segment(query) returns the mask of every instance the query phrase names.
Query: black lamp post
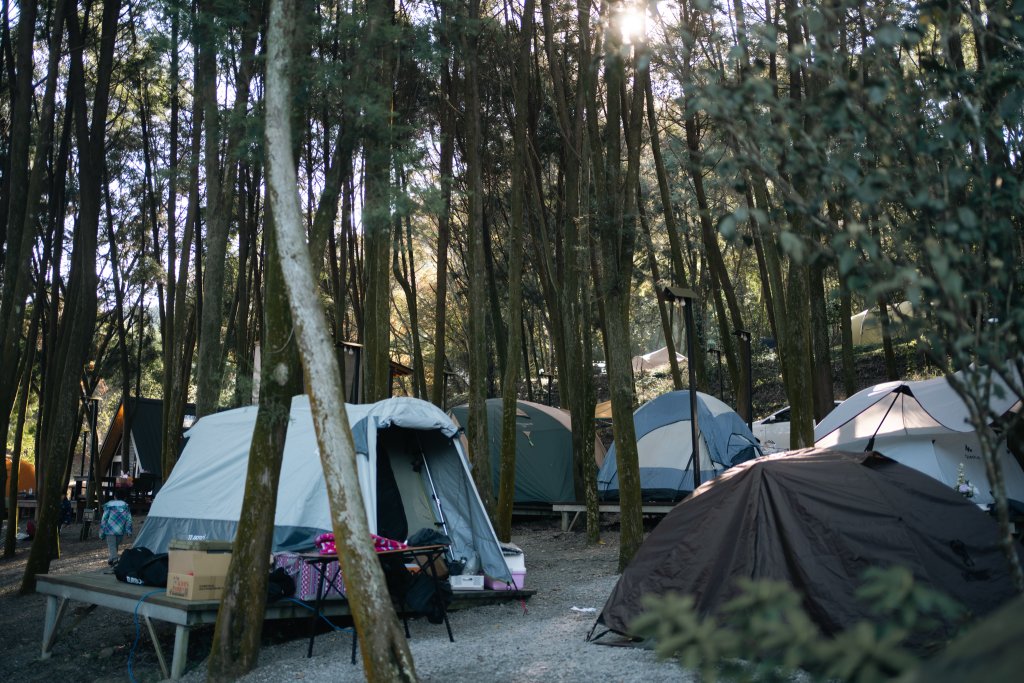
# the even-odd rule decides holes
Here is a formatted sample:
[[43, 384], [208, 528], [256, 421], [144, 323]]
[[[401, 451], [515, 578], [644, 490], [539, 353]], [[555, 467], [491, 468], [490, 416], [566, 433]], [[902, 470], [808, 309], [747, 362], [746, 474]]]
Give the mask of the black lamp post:
[[456, 373], [452, 371], [448, 370], [443, 370], [443, 404], [442, 409], [446, 411], [448, 402], [448, 384], [449, 378], [456, 375]]
[[667, 302], [679, 302], [683, 309], [687, 336], [688, 373], [689, 389], [692, 451], [691, 460], [693, 467], [693, 489], [699, 487], [701, 482], [700, 467], [699, 429], [697, 416], [696, 375], [693, 361], [694, 357], [695, 342], [694, 338], [693, 305], [696, 299], [696, 293], [690, 289], [674, 286], [664, 286], [660, 293]]
[[751, 345], [751, 341], [752, 337], [750, 332], [742, 329], [737, 329], [733, 333], [742, 343], [744, 347], [744, 360], [747, 379], [747, 427], [752, 429], [752, 367], [751, 356], [752, 352]]

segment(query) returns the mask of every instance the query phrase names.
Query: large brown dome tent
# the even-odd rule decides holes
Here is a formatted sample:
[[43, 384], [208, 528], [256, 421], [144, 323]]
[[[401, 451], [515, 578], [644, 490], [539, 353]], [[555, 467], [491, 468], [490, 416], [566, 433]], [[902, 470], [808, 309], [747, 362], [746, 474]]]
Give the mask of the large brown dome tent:
[[866, 568], [902, 565], [911, 570], [917, 582], [952, 597], [977, 616], [985, 615], [1016, 595], [999, 544], [996, 521], [947, 485], [876, 453], [846, 453], [816, 448], [768, 456], [733, 467], [698, 489], [669, 513], [647, 538], [618, 581], [590, 634], [597, 639], [609, 631], [631, 637], [630, 624], [643, 612], [642, 597], [647, 594], [664, 595], [673, 592], [692, 596], [700, 614], [712, 614], [738, 594], [737, 578], [786, 580], [801, 593], [807, 613], [825, 634], [835, 634], [870, 616], [867, 607], [854, 596]]

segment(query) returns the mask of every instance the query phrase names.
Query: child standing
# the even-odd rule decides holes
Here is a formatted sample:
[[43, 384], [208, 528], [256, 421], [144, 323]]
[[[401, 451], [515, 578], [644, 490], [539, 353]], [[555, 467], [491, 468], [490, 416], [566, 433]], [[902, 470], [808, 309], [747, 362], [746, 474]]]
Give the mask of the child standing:
[[116, 494], [116, 498], [104, 504], [99, 533], [101, 539], [106, 538], [109, 552], [108, 565], [114, 566], [118, 560], [118, 548], [123, 536], [132, 536], [133, 532], [131, 512], [127, 503], [120, 499], [120, 494]]

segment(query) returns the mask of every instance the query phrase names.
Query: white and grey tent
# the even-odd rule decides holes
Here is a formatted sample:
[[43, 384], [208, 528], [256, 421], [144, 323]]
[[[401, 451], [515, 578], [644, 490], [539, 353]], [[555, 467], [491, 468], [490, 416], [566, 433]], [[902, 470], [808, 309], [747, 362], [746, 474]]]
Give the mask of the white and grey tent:
[[[993, 501], [977, 435], [968, 418], [967, 407], [944, 377], [920, 381], [895, 381], [876, 385], [858, 392], [839, 405], [815, 427], [815, 446], [860, 451], [876, 451], [894, 460], [924, 473], [952, 487], [957, 484], [959, 466], [963, 464], [966, 477], [979, 490], [973, 501], [979, 504], [987, 504]], [[1007, 497], [1024, 502], [1024, 471], [1002, 440], [998, 445], [998, 454], [1002, 467]], [[1012, 408], [1017, 398], [1007, 390], [993, 393], [989, 404], [993, 414], [1000, 415]]]
[[[484, 575], [511, 582], [511, 575], [472, 478], [452, 421], [439, 408], [419, 399], [398, 397], [367, 405], [345, 405], [356, 448], [358, 471], [370, 532], [402, 541], [424, 527], [449, 535], [453, 559], [478, 558]], [[205, 416], [186, 433], [187, 442], [170, 477], [157, 496], [135, 545], [163, 553], [171, 540], [234, 540], [240, 516], [257, 409], [256, 405]], [[273, 552], [312, 549], [315, 536], [332, 530], [327, 492], [307, 396], [295, 396], [292, 402], [278, 493], [273, 540]]]

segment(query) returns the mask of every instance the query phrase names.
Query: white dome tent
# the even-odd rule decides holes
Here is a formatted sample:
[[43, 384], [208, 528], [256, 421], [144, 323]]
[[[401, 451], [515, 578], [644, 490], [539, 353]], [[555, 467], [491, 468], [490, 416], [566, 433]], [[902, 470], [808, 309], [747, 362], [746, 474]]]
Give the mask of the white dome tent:
[[[476, 489], [454, 425], [441, 410], [424, 400], [402, 397], [365, 405], [345, 405], [356, 449], [358, 473], [370, 532], [403, 541], [419, 528], [435, 528], [449, 535], [453, 558], [478, 556], [485, 575], [507, 582], [512, 579], [495, 534]], [[186, 433], [188, 440], [177, 464], [157, 496], [135, 545], [164, 553], [170, 540], [234, 540], [241, 512], [250, 448], [258, 407], [250, 406], [205, 416]], [[275, 514], [273, 552], [310, 549], [317, 534], [332, 531], [331, 515], [308, 397], [296, 395], [292, 401]]]
[[[952, 487], [956, 486], [961, 463], [967, 479], [977, 488], [976, 503], [987, 504], [993, 501], [977, 435], [968, 418], [967, 408], [945, 378], [941, 377], [922, 381], [888, 382], [870, 387], [850, 397], [827, 415], [815, 429], [815, 446], [848, 450], [873, 450], [920, 471]], [[1024, 470], [1007, 448], [1004, 440], [999, 446], [998, 455], [1002, 466], [1007, 496], [1015, 500], [1024, 501]], [[1003, 414], [1017, 402], [1009, 391], [1001, 397], [993, 396], [991, 408], [997, 414]]]

